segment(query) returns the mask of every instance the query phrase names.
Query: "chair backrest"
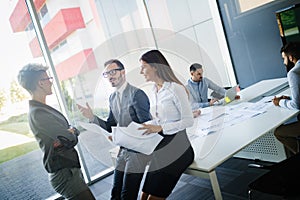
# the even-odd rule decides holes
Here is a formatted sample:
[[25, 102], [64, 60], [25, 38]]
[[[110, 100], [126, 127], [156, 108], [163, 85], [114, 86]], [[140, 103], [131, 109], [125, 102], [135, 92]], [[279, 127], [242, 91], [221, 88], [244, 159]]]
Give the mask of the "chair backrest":
[[[256, 191], [269, 194], [281, 196], [285, 197], [294, 196], [292, 197], [298, 196], [300, 197], [299, 185], [300, 179], [300, 155], [299, 153], [285, 160], [280, 162], [273, 165], [272, 168], [263, 175], [252, 182], [248, 186], [250, 190], [249, 193]], [[249, 197], [250, 198], [251, 194]]]

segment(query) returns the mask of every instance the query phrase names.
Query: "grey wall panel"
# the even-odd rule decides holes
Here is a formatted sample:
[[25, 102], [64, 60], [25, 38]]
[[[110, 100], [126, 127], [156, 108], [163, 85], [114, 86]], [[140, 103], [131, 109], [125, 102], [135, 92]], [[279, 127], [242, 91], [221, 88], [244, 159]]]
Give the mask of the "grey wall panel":
[[278, 78], [286, 76], [286, 71], [281, 58], [280, 49], [282, 45], [275, 13], [276, 11], [297, 3], [299, 3], [299, 0], [277, 0], [254, 9], [244, 12], [240, 12], [238, 1], [228, 0], [218, 0], [218, 3], [228, 43], [237, 80], [241, 87], [244, 88], [252, 84], [265, 79]]

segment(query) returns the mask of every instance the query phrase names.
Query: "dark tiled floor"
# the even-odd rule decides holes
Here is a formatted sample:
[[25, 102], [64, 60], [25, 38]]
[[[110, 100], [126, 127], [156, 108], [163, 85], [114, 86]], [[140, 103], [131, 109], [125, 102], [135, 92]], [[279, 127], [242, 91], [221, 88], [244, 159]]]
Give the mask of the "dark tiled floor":
[[[247, 185], [253, 180], [265, 172], [265, 170], [258, 169], [248, 168], [248, 164], [253, 162], [253, 161], [242, 159], [232, 158], [219, 167], [218, 167], [216, 171], [221, 189], [222, 195], [224, 200], [248, 200]], [[210, 182], [208, 179], [204, 179], [189, 175], [184, 174], [176, 186], [173, 192], [167, 200], [213, 200], [214, 197]], [[90, 187], [92, 191], [98, 200], [105, 200], [109, 199], [110, 195], [110, 191], [112, 183], [112, 175], [108, 177], [91, 185]], [[261, 199], [269, 199], [265, 196], [261, 195]]]
[[[0, 200], [39, 200], [46, 199], [55, 193], [51, 187], [47, 178], [47, 174], [43, 168], [41, 160], [42, 160], [41, 152], [37, 150], [23, 156], [1, 164], [0, 167]], [[216, 169], [216, 171], [224, 200], [244, 200], [248, 199], [247, 194], [247, 185], [258, 176], [259, 176], [266, 171], [259, 169], [248, 168], [248, 164], [254, 162], [252, 161], [243, 159], [231, 158]], [[184, 174], [181, 178], [168, 200], [213, 200], [214, 198], [210, 182], [209, 180], [196, 177]], [[98, 200], [108, 200], [110, 196], [110, 192], [112, 184], [113, 175], [111, 175], [89, 186]], [[275, 198], [267, 198], [263, 195], [260, 195], [257, 199], [262, 200], [273, 199]]]

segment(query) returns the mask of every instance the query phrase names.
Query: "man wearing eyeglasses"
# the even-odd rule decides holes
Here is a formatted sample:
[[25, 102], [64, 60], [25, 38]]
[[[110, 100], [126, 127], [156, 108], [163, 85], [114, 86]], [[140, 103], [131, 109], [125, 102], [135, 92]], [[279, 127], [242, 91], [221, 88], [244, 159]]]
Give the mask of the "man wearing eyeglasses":
[[[109, 132], [112, 131], [111, 127], [119, 124], [119, 126], [128, 126], [133, 121], [139, 123], [143, 123], [151, 119], [150, 111], [150, 105], [148, 97], [142, 90], [135, 87], [128, 83], [126, 80], [124, 65], [119, 60], [113, 59], [105, 62], [105, 70], [102, 76], [108, 79], [112, 86], [116, 88], [116, 91], [111, 94], [109, 101], [110, 110], [108, 119], [105, 121], [94, 115], [89, 105], [86, 103], [87, 107], [78, 106], [82, 114], [90, 120], [90, 122], [97, 124]], [[146, 165], [150, 159], [150, 156], [122, 147], [121, 146], [117, 157], [116, 166], [114, 173], [113, 187], [111, 193], [111, 200], [132, 200], [137, 199], [140, 185]]]

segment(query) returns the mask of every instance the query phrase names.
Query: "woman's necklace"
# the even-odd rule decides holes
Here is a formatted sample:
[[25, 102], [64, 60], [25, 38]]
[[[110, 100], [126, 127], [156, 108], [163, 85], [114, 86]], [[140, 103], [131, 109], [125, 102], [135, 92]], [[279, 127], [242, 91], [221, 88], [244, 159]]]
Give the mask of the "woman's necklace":
[[162, 88], [163, 84], [156, 84], [157, 89], [158, 88]]
[[163, 83], [155, 83], [156, 85], [157, 91], [161, 89], [163, 87]]

